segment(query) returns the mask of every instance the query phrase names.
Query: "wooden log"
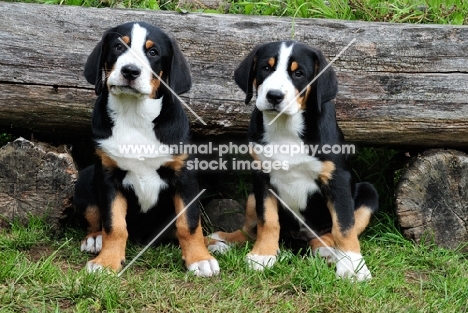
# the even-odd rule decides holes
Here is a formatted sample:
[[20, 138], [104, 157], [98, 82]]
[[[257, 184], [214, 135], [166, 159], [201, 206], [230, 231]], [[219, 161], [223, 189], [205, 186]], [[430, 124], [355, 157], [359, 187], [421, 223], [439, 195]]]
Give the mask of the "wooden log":
[[468, 28], [464, 26], [452, 26], [376, 23], [328, 20], [205, 14], [182, 14], [171, 12], [85, 8], [0, 2], [1, 17], [0, 22], [0, 89], [0, 127], [11, 132], [24, 132], [56, 139], [61, 137], [67, 141], [84, 136], [89, 132], [89, 118], [95, 96], [82, 75], [83, 66], [89, 53], [107, 28], [129, 21], [143, 20], [159, 26], [176, 38], [190, 63], [193, 79], [193, 88], [182, 98], [207, 122], [205, 127], [189, 113], [194, 131], [205, 134], [245, 133], [252, 107], [243, 105], [244, 96], [232, 79], [234, 69], [254, 45], [263, 42], [293, 38], [321, 49], [330, 60], [355, 37], [357, 41], [333, 64], [341, 84], [336, 106], [338, 121], [349, 141], [367, 145], [468, 147], [468, 141], [468, 81], [467, 77], [468, 69]]
[[64, 146], [57, 148], [41, 143], [34, 143], [20, 138], [0, 148], [0, 226], [6, 226], [14, 220], [18, 220], [22, 222], [27, 222], [30, 216], [40, 217], [47, 221], [52, 227], [58, 227], [63, 219], [68, 217], [72, 204], [74, 185], [77, 177], [77, 173], [71, 156], [66, 151]]
[[453, 150], [441, 150], [431, 149], [416, 158], [406, 171], [401, 179], [396, 191], [396, 210], [400, 224], [406, 237], [417, 242], [422, 240], [433, 241], [444, 248], [456, 248], [468, 242], [468, 154]]

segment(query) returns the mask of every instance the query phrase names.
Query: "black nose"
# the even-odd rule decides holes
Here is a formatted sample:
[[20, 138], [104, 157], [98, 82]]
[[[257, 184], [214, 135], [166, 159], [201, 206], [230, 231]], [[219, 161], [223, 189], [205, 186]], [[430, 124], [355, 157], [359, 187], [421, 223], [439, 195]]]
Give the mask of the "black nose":
[[121, 73], [122, 75], [125, 79], [130, 80], [134, 80], [141, 75], [141, 70], [137, 67], [134, 65], [127, 65], [123, 67], [122, 66]]
[[273, 105], [277, 105], [282, 102], [285, 96], [281, 91], [277, 90], [270, 90], [266, 95], [267, 100]]

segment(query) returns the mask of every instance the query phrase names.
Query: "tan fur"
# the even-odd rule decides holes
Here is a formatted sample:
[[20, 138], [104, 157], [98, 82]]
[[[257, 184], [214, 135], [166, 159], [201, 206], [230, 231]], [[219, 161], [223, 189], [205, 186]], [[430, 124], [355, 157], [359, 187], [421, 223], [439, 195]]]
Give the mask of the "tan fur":
[[268, 196], [264, 202], [264, 222], [258, 221], [257, 228], [257, 239], [251, 252], [251, 254], [256, 255], [276, 255], [279, 248], [279, 237], [280, 229], [278, 213], [278, 206], [276, 198], [272, 196]]
[[[198, 222], [198, 226], [193, 234], [191, 233], [189, 227], [186, 214], [184, 213], [177, 219], [176, 224], [176, 232], [182, 252], [182, 257], [186, 264], [186, 266], [203, 260], [214, 259], [209, 253], [206, 247], [202, 232], [200, 220]], [[175, 195], [174, 202], [177, 215], [185, 208], [185, 204], [179, 195]]]
[[111, 213], [112, 227], [108, 233], [104, 228], [102, 234], [102, 249], [98, 256], [90, 262], [99, 264], [114, 271], [120, 270], [125, 259], [125, 252], [128, 235], [126, 224], [127, 203], [125, 198], [119, 193], [115, 198], [111, 206]]

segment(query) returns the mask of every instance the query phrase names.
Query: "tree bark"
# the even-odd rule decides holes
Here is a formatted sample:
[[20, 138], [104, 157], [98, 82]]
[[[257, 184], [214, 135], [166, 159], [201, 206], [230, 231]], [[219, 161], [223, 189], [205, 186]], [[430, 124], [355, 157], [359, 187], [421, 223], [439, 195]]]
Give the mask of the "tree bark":
[[181, 14], [173, 12], [105, 9], [0, 2], [0, 54], [0, 128], [10, 132], [69, 141], [89, 135], [89, 121], [95, 96], [92, 87], [85, 80], [82, 73], [86, 59], [105, 30], [123, 22], [143, 20], [159, 26], [176, 38], [191, 67], [194, 87], [182, 97], [207, 124], [203, 125], [188, 111], [193, 131], [204, 134], [245, 133], [253, 105], [244, 105], [244, 95], [232, 79], [234, 69], [256, 44], [274, 40], [295, 39], [321, 49], [331, 61], [354, 37], [356, 41], [333, 65], [339, 79], [339, 92], [336, 103], [338, 121], [348, 141], [366, 145], [453, 147], [468, 147], [468, 54], [468, 28], [464, 26], [419, 25], [328, 20], [205, 14]]
[[445, 248], [456, 248], [468, 242], [468, 155], [454, 150], [433, 150], [426, 151], [411, 164], [402, 177], [396, 191], [396, 208], [399, 222], [405, 236], [420, 243], [421, 240], [432, 241]]
[[63, 146], [59, 148], [55, 148], [42, 143], [36, 143], [20, 138], [0, 148], [0, 226], [6, 226], [14, 220], [25, 222], [29, 220], [30, 216], [41, 217], [53, 227], [59, 226], [61, 221], [69, 216], [67, 209], [71, 209], [75, 182], [77, 177], [77, 173], [72, 159]]

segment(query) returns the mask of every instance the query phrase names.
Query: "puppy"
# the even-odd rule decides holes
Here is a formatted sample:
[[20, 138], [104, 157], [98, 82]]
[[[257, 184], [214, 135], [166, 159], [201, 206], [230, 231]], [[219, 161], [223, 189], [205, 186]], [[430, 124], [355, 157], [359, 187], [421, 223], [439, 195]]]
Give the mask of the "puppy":
[[[309, 243], [314, 253], [336, 263], [336, 273], [338, 277], [348, 277], [359, 281], [372, 278], [361, 254], [358, 236], [367, 226], [372, 214], [378, 209], [378, 195], [373, 186], [368, 183], [353, 184], [346, 153], [330, 153], [344, 144], [344, 138], [336, 120], [334, 102], [337, 92], [337, 80], [332, 67], [325, 69], [328, 63], [320, 51], [297, 42], [285, 41], [267, 43], [256, 46], [237, 68], [234, 77], [237, 84], [246, 94], [245, 103], [249, 103], [256, 91], [256, 105], [252, 114], [248, 133], [249, 139], [254, 145], [252, 156], [256, 161], [278, 165], [267, 167], [272, 171], [258, 170], [253, 173], [253, 194], [248, 198], [246, 210], [246, 221], [243, 229], [232, 233], [219, 232], [212, 235], [208, 243], [210, 251], [225, 251], [230, 243], [241, 243], [250, 238], [257, 238], [253, 248], [246, 258], [247, 263], [254, 269], [260, 270], [275, 264], [279, 246], [280, 227], [302, 225], [292, 215], [302, 216], [308, 227], [302, 226], [302, 231], [308, 232]], [[304, 147], [316, 147], [316, 151]]]
[[189, 68], [176, 42], [160, 29], [143, 22], [122, 24], [105, 32], [101, 40], [93, 50], [86, 63], [84, 74], [88, 82], [95, 85], [97, 97], [92, 116], [92, 132], [96, 150], [96, 163], [81, 172], [75, 189], [75, 206], [83, 214], [88, 226], [88, 234], [82, 243], [81, 250], [99, 254], [87, 264], [87, 270], [92, 271], [108, 268], [115, 271], [120, 270], [125, 259], [126, 242], [129, 235], [141, 240], [150, 239], [178, 214], [183, 212], [176, 221], [176, 233], [187, 269], [199, 276], [211, 276], [219, 273], [219, 265], [206, 248], [200, 224], [200, 210], [196, 201], [192, 202], [198, 194], [197, 179], [194, 172], [186, 169], [185, 165], [190, 156], [173, 150], [170, 145], [186, 144], [189, 140], [189, 122], [180, 102], [170, 89], [179, 94], [189, 91], [191, 84]]

